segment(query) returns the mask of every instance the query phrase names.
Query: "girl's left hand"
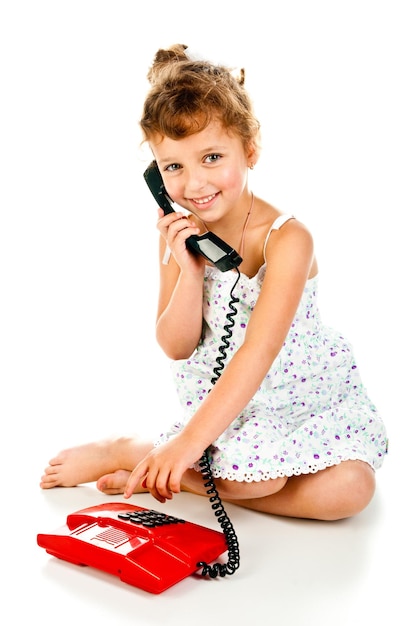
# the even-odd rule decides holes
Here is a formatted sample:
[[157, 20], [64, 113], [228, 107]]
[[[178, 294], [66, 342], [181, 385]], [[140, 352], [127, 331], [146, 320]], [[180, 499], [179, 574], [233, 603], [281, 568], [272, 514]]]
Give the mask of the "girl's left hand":
[[163, 503], [168, 499], [172, 499], [174, 493], [181, 492], [181, 482], [184, 472], [192, 467], [195, 462], [201, 458], [203, 451], [197, 447], [181, 433], [164, 444], [155, 448], [148, 453], [144, 459], [140, 461], [131, 474], [127, 482], [124, 494], [124, 498], [129, 498], [134, 492], [136, 486], [141, 482], [143, 487], [147, 489], [159, 502]]

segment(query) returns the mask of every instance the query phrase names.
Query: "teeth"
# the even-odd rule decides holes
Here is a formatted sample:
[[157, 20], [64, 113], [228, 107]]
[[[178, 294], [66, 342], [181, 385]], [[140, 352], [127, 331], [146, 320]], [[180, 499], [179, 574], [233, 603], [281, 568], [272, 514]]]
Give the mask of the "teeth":
[[197, 204], [203, 204], [208, 202], [212, 200], [216, 195], [217, 194], [212, 194], [212, 195], [205, 198], [199, 199], [193, 199], [193, 201]]

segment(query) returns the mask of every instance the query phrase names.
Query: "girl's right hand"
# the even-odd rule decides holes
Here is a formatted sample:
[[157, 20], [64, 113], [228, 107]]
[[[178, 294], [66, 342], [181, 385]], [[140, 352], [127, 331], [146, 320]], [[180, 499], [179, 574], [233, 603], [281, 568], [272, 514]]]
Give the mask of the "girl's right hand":
[[197, 235], [201, 232], [197, 225], [181, 212], [175, 212], [164, 215], [163, 209], [158, 209], [159, 219], [157, 223], [157, 227], [160, 233], [165, 240], [174, 258], [181, 269], [197, 271], [201, 272], [205, 264], [205, 260], [201, 255], [197, 255], [190, 251], [186, 244], [186, 239], [192, 235]]

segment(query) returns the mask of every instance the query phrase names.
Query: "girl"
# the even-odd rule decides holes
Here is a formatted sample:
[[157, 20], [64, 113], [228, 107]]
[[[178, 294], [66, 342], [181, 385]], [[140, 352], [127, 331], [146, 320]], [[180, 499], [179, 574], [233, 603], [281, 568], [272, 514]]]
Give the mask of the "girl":
[[[50, 461], [41, 480], [41, 487], [71, 486], [96, 480], [98, 489], [107, 494], [123, 493], [128, 498], [135, 492], [149, 491], [160, 503], [182, 490], [207, 495], [198, 462], [207, 448], [212, 471], [220, 497], [243, 507], [278, 515], [331, 520], [352, 516], [365, 508], [375, 493], [375, 470], [381, 467], [387, 448], [386, 430], [363, 385], [349, 343], [337, 333], [322, 324], [316, 300], [318, 270], [310, 231], [292, 215], [283, 214], [268, 202], [253, 195], [248, 186], [248, 169], [254, 168], [259, 156], [259, 125], [244, 86], [244, 72], [236, 79], [227, 68], [190, 58], [186, 45], [158, 51], [148, 75], [151, 85], [140, 124], [160, 170], [169, 196], [188, 212], [159, 213], [160, 251], [160, 286], [156, 331], [158, 343], [172, 362], [174, 378], [184, 411], [184, 421], [175, 424], [154, 443], [130, 438], [101, 441], [63, 451]], [[243, 260], [238, 268], [223, 272], [189, 250], [185, 242], [192, 235], [202, 234], [209, 229], [238, 251]], [[217, 372], [221, 345], [225, 355]]]

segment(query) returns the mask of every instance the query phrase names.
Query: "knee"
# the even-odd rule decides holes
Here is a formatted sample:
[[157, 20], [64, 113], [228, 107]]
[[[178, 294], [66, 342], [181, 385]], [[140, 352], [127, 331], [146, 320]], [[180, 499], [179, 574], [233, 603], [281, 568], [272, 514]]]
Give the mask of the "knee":
[[275, 494], [283, 488], [287, 481], [286, 477], [280, 478], [256, 482], [244, 482], [232, 481], [221, 479], [217, 482], [217, 489], [221, 498], [232, 501], [237, 500], [245, 500], [257, 498], [261, 498]]
[[360, 461], [346, 461], [335, 467], [335, 473], [340, 475], [334, 477], [334, 487], [330, 492], [335, 494], [330, 499], [330, 508], [323, 519], [332, 521], [351, 517], [359, 513], [366, 508], [372, 499], [375, 492], [375, 475], [374, 471], [367, 463]]

